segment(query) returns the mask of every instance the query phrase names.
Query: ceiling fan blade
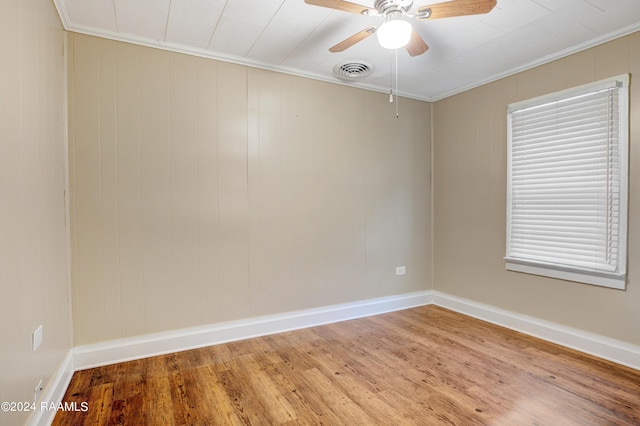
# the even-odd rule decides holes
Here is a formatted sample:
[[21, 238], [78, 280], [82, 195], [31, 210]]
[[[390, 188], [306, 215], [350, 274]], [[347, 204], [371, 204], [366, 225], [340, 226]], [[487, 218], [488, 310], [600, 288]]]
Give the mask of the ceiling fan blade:
[[[497, 5], [497, 0], [453, 0], [447, 2], [435, 4], [428, 6], [424, 6], [418, 9], [418, 15], [415, 17], [422, 20], [427, 19], [436, 19], [469, 15], [484, 14], [489, 12]], [[430, 9], [430, 15], [428, 12]]]
[[359, 32], [337, 44], [329, 49], [329, 51], [334, 53], [343, 51], [357, 43], [363, 40], [372, 34], [376, 31], [377, 27], [369, 27]]
[[348, 12], [359, 14], [364, 14], [370, 10], [368, 7], [346, 1], [340, 0], [305, 0], [306, 4], [330, 8], [343, 11]]
[[414, 30], [413, 30], [411, 38], [409, 42], [406, 46], [406, 49], [412, 57], [420, 55], [426, 52], [429, 48], [429, 47], [420, 35]]

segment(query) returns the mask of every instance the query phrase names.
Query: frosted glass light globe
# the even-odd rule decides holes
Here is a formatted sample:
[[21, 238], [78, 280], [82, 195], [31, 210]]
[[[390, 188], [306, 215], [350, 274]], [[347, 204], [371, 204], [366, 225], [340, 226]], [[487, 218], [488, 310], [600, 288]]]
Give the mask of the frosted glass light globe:
[[379, 43], [382, 47], [389, 49], [397, 49], [406, 46], [410, 40], [413, 31], [410, 23], [401, 19], [396, 18], [387, 20], [380, 26], [376, 32]]

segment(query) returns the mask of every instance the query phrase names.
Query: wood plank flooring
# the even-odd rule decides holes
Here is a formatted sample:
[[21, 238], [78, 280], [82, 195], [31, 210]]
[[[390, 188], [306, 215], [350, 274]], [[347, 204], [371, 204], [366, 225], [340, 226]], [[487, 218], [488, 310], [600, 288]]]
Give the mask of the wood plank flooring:
[[431, 305], [387, 314], [76, 372], [66, 393], [65, 402], [89, 403], [88, 412], [58, 412], [53, 425], [110, 424], [129, 425], [512, 425], [640, 425], [640, 372]]

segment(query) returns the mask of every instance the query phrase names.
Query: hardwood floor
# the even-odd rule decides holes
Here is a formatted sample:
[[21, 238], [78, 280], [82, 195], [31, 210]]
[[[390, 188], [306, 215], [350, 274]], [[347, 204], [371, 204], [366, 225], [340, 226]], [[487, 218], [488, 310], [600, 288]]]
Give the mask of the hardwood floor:
[[640, 425], [640, 372], [431, 305], [377, 316], [92, 369], [75, 373], [65, 396], [67, 402], [88, 403], [89, 411], [58, 412], [53, 425], [108, 424], [146, 425], [308, 425], [581, 425]]

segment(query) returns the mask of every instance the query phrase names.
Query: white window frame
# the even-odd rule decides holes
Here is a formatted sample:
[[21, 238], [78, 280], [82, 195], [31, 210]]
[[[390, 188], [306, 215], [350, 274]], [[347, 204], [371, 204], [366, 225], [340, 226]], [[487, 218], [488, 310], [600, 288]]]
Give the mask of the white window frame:
[[[627, 244], [628, 177], [629, 121], [629, 74], [623, 74], [618, 76], [585, 85], [519, 102], [510, 104], [507, 113], [507, 234], [505, 262], [507, 270], [527, 273], [619, 289], [625, 289], [626, 279]], [[534, 254], [530, 257], [523, 253], [526, 249], [512, 249], [512, 229], [513, 208], [512, 202], [516, 197], [512, 189], [512, 178], [515, 173], [512, 168], [513, 152], [513, 113], [521, 113], [526, 110], [557, 103], [583, 95], [612, 88], [618, 92], [619, 127], [618, 131], [619, 175], [619, 194], [618, 231], [605, 232], [607, 244], [617, 243], [618, 255], [614, 265], [601, 265], [597, 266], [566, 264], [571, 262], [536, 259]], [[606, 191], [607, 201], [611, 199], [611, 193]], [[523, 239], [515, 243], [522, 247]], [[522, 179], [523, 173], [517, 176]], [[609, 201], [606, 207], [611, 205]]]

